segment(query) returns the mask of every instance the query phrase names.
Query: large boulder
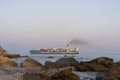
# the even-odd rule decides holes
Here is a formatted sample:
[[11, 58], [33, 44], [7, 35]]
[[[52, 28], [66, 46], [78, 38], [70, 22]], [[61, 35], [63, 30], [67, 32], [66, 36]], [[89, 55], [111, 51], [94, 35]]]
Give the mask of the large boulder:
[[96, 80], [118, 80], [118, 79], [111, 77], [99, 76], [98, 77], [97, 75]]
[[31, 72], [33, 73], [28, 72], [23, 75], [23, 80], [80, 80], [80, 77], [77, 75], [73, 73], [72, 72], [72, 68], [68, 67], [64, 68], [62, 68], [57, 72], [56, 72], [53, 74], [52, 70], [51, 72], [47, 71], [46, 73], [42, 73], [41, 71], [36, 73], [37, 72]]
[[55, 74], [54, 73], [51, 77], [51, 80], [80, 80], [80, 77], [72, 72], [72, 68], [71, 67], [67, 67], [65, 68], [61, 68], [60, 71]]
[[40, 68], [27, 68], [13, 67], [5, 68], [7, 67], [3, 67], [1, 68], [0, 69], [0, 80], [80, 80], [80, 77], [72, 72], [72, 68], [70, 67], [61, 68], [56, 72], [53, 73], [52, 68], [51, 70], [46, 72], [46, 73], [41, 72]]
[[90, 63], [91, 64], [87, 64], [86, 67], [90, 69], [90, 71], [103, 71], [101, 72], [105, 71], [108, 71], [110, 69], [102, 65], [98, 64]]
[[42, 64], [31, 58], [28, 58], [26, 59], [22, 62], [21, 62], [20, 66], [23, 67], [31, 67], [32, 68], [37, 67], [42, 68], [44, 66]]
[[89, 68], [83, 65], [77, 65], [75, 70], [78, 71], [84, 72], [85, 71], [91, 71]]
[[7, 57], [0, 56], [0, 67], [18, 67], [18, 64], [11, 60]]
[[13, 54], [7, 53], [9, 54], [5, 54], [4, 56], [10, 58], [17, 58], [22, 57], [18, 54]]
[[41, 70], [42, 73], [46, 73], [45, 74], [50, 76], [58, 72], [59, 72], [59, 67], [54, 63], [50, 61], [46, 61], [44, 66]]
[[4, 67], [0, 68], [0, 80], [48, 80], [50, 79], [46, 79], [49, 77], [41, 73], [39, 68], [27, 68], [13, 67], [5, 68], [7, 67]]
[[52, 76], [51, 79], [52, 80], [80, 80], [80, 77], [77, 75], [73, 73], [67, 73], [62, 72], [58, 73]]
[[79, 62], [73, 58], [62, 58], [58, 60], [54, 63], [57, 65], [57, 66], [62, 68], [63, 67], [73, 66], [74, 67], [79, 64]]
[[98, 64], [98, 65], [102, 65], [109, 68], [113, 65], [113, 59], [106, 57], [100, 57], [95, 59], [89, 62], [91, 63]]
[[108, 71], [109, 69], [113, 64], [113, 60], [110, 58], [104, 57], [100, 57], [98, 58], [97, 58], [93, 60], [86, 62], [81, 62], [77, 65], [76, 65], [75, 69], [76, 67], [76, 70], [81, 71]]
[[75, 67], [77, 69], [75, 70], [82, 71], [101, 71], [99, 72], [107, 71], [110, 69], [106, 67], [101, 65], [90, 63], [85, 63], [81, 64], [81, 63]]
[[40, 73], [25, 73], [23, 76], [23, 80], [51, 80], [49, 77]]
[[118, 62], [114, 64], [110, 69], [111, 70], [109, 70], [107, 75], [110, 77], [112, 77], [120, 79], [120, 62]]
[[5, 50], [0, 46], [0, 56], [2, 56], [10, 58], [17, 58], [21, 56], [18, 54], [13, 54]]
[[50, 69], [59, 68], [56, 64], [50, 61], [46, 61], [44, 67], [47, 67], [45, 68]]

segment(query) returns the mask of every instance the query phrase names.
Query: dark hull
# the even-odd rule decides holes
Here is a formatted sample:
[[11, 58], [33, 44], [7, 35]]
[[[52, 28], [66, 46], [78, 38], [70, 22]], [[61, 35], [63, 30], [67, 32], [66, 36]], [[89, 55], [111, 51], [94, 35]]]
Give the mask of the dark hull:
[[34, 50], [31, 50], [30, 53], [33, 54], [78, 54], [78, 52], [42, 52]]

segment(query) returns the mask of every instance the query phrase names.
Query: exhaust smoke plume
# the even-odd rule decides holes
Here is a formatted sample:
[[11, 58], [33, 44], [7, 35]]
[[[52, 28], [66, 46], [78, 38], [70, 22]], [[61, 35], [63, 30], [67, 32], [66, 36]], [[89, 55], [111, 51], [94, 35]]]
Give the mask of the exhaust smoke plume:
[[87, 42], [81, 39], [76, 38], [72, 40], [68, 43], [73, 46], [78, 46], [87, 44]]

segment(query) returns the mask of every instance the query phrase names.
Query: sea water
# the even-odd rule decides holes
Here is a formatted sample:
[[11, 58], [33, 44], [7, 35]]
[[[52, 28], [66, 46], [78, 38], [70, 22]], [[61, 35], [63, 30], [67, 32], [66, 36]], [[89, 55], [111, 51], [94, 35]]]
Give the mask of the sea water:
[[[59, 59], [65, 57], [72, 57], [76, 59], [76, 60], [80, 62], [81, 61], [89, 61], [98, 57], [108, 57], [113, 59], [115, 63], [116, 62], [119, 62], [120, 60], [120, 55], [80, 55], [74, 54], [76, 55], [68, 54], [29, 54], [28, 56], [34, 59], [43, 64], [47, 61], [51, 61], [54, 62]], [[74, 71], [74, 73], [80, 76], [81, 80], [95, 80], [96, 76], [100, 75], [104, 75], [104, 73], [100, 72], [86, 72]], [[22, 58], [11, 59], [14, 61], [18, 63], [19, 64], [27, 58], [25, 57], [20, 57]]]

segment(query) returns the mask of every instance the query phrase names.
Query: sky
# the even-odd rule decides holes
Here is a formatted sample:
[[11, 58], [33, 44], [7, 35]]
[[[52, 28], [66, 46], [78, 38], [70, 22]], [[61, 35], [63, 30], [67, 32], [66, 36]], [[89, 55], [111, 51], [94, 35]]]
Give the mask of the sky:
[[81, 40], [84, 40], [88, 43], [84, 45], [79, 45], [80, 47], [80, 53], [83, 54], [113, 54], [120, 54], [120, 4], [120, 0], [0, 0], [0, 43], [2, 47], [11, 52], [16, 53], [23, 54], [27, 53], [31, 49], [43, 48], [58, 47], [62, 47], [64, 48], [67, 43], [71, 40], [75, 38], [77, 38]]

